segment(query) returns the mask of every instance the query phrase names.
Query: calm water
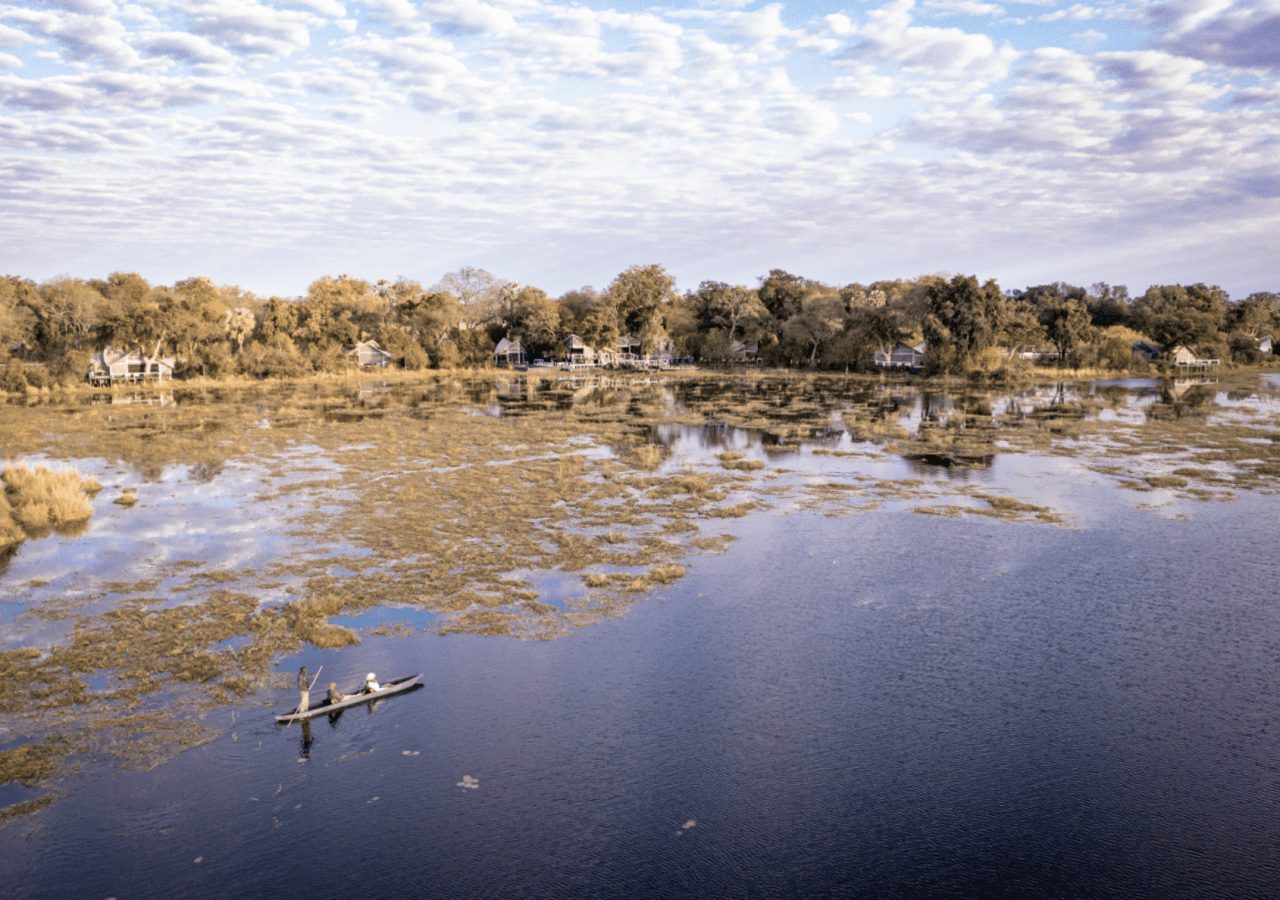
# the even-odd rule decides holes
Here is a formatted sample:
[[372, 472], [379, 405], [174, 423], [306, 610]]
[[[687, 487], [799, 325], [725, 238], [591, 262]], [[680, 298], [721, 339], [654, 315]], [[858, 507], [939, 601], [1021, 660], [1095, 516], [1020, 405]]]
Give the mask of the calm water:
[[[1275, 496], [1243, 491], [1233, 503], [1173, 504], [1189, 521], [1161, 514], [1071, 460], [1017, 454], [957, 477], [1011, 489], [1069, 514], [1074, 529], [918, 515], [891, 505], [871, 513], [831, 517], [784, 503], [733, 522], [739, 540], [720, 556], [691, 556], [686, 577], [617, 619], [547, 642], [417, 632], [407, 639], [366, 636], [358, 649], [308, 652], [280, 661], [281, 670], [325, 665], [323, 679], [354, 685], [370, 668], [385, 677], [422, 671], [427, 688], [303, 728], [272, 726], [269, 712], [295, 700], [286, 691], [207, 714], [224, 735], [151, 771], [86, 774], [57, 805], [0, 831], [0, 881], [7, 896], [577, 896], [1266, 895], [1280, 893], [1280, 507]], [[731, 447], [765, 456], [751, 431], [674, 428], [663, 437], [677, 458]], [[915, 471], [900, 460], [795, 455], [785, 479], [871, 469], [895, 475]], [[1120, 385], [1140, 408], [1154, 389]]]

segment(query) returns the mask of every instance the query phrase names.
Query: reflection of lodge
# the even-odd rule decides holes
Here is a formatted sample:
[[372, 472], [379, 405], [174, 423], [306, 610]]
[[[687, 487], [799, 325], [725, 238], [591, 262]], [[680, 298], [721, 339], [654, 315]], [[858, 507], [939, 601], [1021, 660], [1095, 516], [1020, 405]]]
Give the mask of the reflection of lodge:
[[965, 397], [958, 400], [948, 395], [927, 393], [921, 397], [919, 428], [913, 438], [896, 443], [893, 449], [908, 460], [932, 466], [957, 467], [989, 467], [995, 456], [995, 427], [989, 402], [982, 397]]
[[105, 394], [92, 396], [89, 402], [116, 405], [142, 405], [166, 407], [176, 405], [176, 401], [173, 394], [169, 392], [154, 394]]
[[1193, 388], [1204, 385], [1218, 384], [1217, 378], [1200, 376], [1202, 377], [1181, 377], [1168, 380], [1163, 386], [1163, 393], [1173, 400], [1183, 399]]
[[1185, 377], [1166, 380], [1161, 386], [1158, 401], [1147, 410], [1148, 419], [1199, 418], [1205, 416], [1214, 404], [1214, 392], [1211, 386], [1217, 383], [1216, 379], [1204, 377]]

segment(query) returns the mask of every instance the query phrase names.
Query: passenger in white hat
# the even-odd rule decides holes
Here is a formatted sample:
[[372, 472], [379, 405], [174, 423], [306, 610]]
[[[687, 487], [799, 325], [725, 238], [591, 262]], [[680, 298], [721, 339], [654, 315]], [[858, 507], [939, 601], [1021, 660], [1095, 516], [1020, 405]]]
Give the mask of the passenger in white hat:
[[376, 678], [375, 673], [371, 672], [367, 674], [364, 685], [364, 691], [367, 693], [373, 693], [379, 691], [381, 687]]

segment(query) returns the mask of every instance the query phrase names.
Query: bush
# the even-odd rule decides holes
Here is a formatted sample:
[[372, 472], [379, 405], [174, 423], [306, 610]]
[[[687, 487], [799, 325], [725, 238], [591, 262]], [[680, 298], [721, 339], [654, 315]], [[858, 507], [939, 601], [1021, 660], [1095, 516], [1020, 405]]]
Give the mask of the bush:
[[452, 341], [442, 341], [435, 355], [435, 364], [437, 369], [453, 369], [458, 367], [460, 359], [460, 355], [456, 346]]
[[24, 393], [27, 387], [27, 380], [20, 364], [11, 364], [0, 370], [0, 392], [13, 393]]
[[1255, 364], [1261, 361], [1262, 355], [1258, 348], [1256, 339], [1246, 334], [1235, 334], [1230, 337], [1229, 344], [1231, 359], [1235, 362], [1245, 364]]
[[0, 505], [0, 548], [21, 542], [28, 534], [37, 534], [50, 528], [73, 526], [86, 521], [92, 513], [88, 487], [100, 487], [94, 480], [84, 481], [76, 471], [55, 471], [43, 466], [32, 468], [20, 465], [8, 465], [0, 476], [4, 484], [3, 501]]
[[[67, 350], [66, 352], [50, 360], [45, 373], [35, 366], [27, 369], [27, 380], [33, 387], [42, 388], [52, 386], [52, 383], [75, 384], [82, 383], [88, 370], [91, 353], [85, 350]], [[41, 376], [35, 376], [38, 371]]]
[[312, 370], [319, 373], [334, 373], [343, 371], [351, 367], [351, 359], [335, 344], [312, 345], [307, 351], [306, 358]]
[[255, 342], [246, 345], [240, 356], [239, 364], [242, 372], [259, 378], [278, 377], [296, 377], [305, 373], [307, 365], [291, 339], [284, 334], [277, 334], [265, 343]]
[[45, 366], [25, 366], [22, 372], [26, 385], [37, 390], [46, 389], [51, 386], [54, 380]]

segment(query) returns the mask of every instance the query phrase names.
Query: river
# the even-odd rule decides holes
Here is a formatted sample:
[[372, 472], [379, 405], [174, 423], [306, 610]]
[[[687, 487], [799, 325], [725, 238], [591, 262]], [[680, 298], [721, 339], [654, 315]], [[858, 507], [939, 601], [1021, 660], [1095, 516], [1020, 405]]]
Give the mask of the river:
[[[675, 528], [683, 575], [648, 586], [588, 622], [572, 618], [577, 574], [533, 565], [524, 576], [575, 627], [491, 634], [470, 627], [439, 634], [457, 608], [407, 600], [340, 611], [331, 621], [359, 633], [359, 646], [304, 646], [271, 656], [272, 680], [241, 696], [196, 703], [176, 727], [200, 731], [191, 749], [125, 767], [83, 743], [54, 779], [0, 788], [9, 803], [48, 790], [55, 802], [0, 829], [0, 882], [12, 897], [349, 896], [1152, 896], [1265, 895], [1280, 892], [1280, 511], [1272, 472], [1280, 385], [1256, 376], [1239, 384], [1197, 385], [1200, 401], [1147, 381], [984, 394], [795, 380], [563, 386], [535, 414], [529, 385], [505, 383], [432, 400], [436, 424], [448, 406], [497, 428], [531, 428], [528, 417], [617, 404], [662, 455], [657, 480], [724, 471], [733, 477], [716, 502], [753, 505], [696, 525], [732, 538], [719, 552], [700, 552]], [[7, 646], [53, 648], [70, 633], [60, 619], [31, 619], [31, 608], [81, 592], [72, 622], [92, 623], [128, 596], [119, 561], [154, 572], [147, 602], [163, 610], [192, 579], [164, 566], [207, 550], [215, 571], [238, 565], [236, 587], [282, 603], [304, 576], [266, 570], [273, 555], [326, 552], [337, 578], [382, 577], [386, 563], [359, 569], [381, 546], [352, 525], [327, 543], [289, 526], [293, 497], [341, 505], [362, 483], [319, 484], [346, 465], [345, 449], [382, 441], [363, 418], [342, 417], [338, 434], [309, 430], [277, 450], [307, 459], [309, 486], [262, 459], [228, 455], [214, 474], [122, 444], [96, 457], [40, 419], [8, 456], [73, 463], [109, 483], [137, 482], [142, 503], [130, 510], [99, 500], [87, 533], [30, 540], [0, 574]], [[286, 685], [299, 664], [341, 684], [422, 672], [425, 688], [301, 726], [274, 726], [270, 715], [297, 700]], [[1032, 441], [1003, 425], [1054, 405], [1072, 407]], [[30, 737], [67, 727], [63, 709], [37, 721], [0, 717], [6, 734]], [[607, 466], [630, 450], [611, 438], [570, 444]], [[962, 438], [919, 445], [920, 424], [946, 429], [966, 412]], [[890, 410], [888, 432], [866, 439], [864, 409]], [[128, 696], [147, 710], [181, 702], [164, 691]], [[1188, 433], [1181, 446], [1164, 446], [1170, 421]], [[9, 419], [56, 415], [42, 408], [8, 410]], [[187, 408], [247, 401], [187, 398]], [[181, 520], [183, 528], [125, 527]]]

